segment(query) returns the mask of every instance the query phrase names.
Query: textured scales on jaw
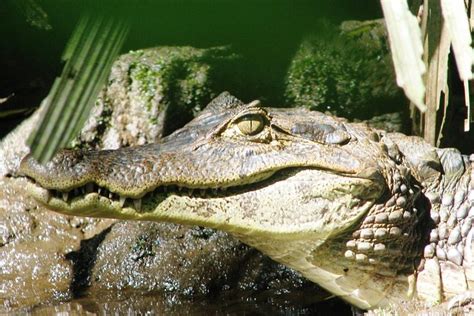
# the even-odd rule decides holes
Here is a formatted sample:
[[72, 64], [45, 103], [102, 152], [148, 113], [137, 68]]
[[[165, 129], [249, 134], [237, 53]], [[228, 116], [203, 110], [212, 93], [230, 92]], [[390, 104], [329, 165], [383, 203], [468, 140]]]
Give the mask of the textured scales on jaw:
[[473, 226], [474, 218], [474, 155], [468, 158], [455, 149], [449, 148], [436, 150], [437, 162], [438, 169], [443, 171], [443, 176], [439, 178], [437, 186], [427, 185], [424, 193], [431, 207], [429, 219], [432, 225], [427, 233], [428, 240], [425, 244], [423, 252], [424, 260], [420, 266], [417, 281], [417, 290], [420, 296], [429, 302], [436, 303], [461, 293], [466, 293], [474, 287], [474, 258], [473, 253], [474, 247], [474, 230]]
[[371, 271], [381, 275], [394, 276], [401, 273], [412, 272], [414, 267], [419, 263], [422, 246], [422, 231], [419, 230], [418, 221], [424, 216], [418, 208], [414, 205], [420, 188], [411, 188], [410, 184], [405, 182], [399, 173], [394, 173], [395, 183], [394, 191], [390, 198], [382, 204], [377, 204], [366, 216], [359, 227], [351, 233], [345, 244], [347, 249], [344, 254], [345, 258], [353, 260], [358, 264], [360, 269]]
[[324, 245], [315, 252], [314, 257], [322, 257], [326, 254], [336, 251], [345, 259], [345, 263], [341, 263], [342, 268], [347, 270], [355, 268], [382, 276], [392, 277], [402, 274], [411, 274], [419, 264], [422, 257], [423, 247], [426, 238], [427, 226], [418, 224], [428, 216], [427, 207], [420, 199], [421, 188], [411, 176], [402, 154], [392, 140], [384, 135], [379, 140], [379, 135], [374, 135], [374, 141], [378, 142], [381, 147], [391, 159], [380, 162], [384, 167], [389, 191], [372, 207], [359, 224], [347, 233]]

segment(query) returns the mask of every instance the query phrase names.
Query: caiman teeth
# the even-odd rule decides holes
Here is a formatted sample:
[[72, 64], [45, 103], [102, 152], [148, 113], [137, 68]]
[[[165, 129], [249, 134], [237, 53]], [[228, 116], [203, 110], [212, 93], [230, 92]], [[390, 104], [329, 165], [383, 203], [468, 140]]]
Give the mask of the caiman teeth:
[[141, 211], [141, 206], [142, 202], [141, 204], [142, 200], [140, 199], [134, 199], [133, 202], [134, 206], [137, 211]]
[[[51, 196], [53, 196], [61, 199], [67, 203], [74, 200], [75, 198], [87, 195], [94, 192], [100, 196], [119, 203], [122, 208], [133, 204], [138, 211], [141, 210], [142, 202], [142, 198], [135, 198], [113, 192], [106, 188], [91, 182], [86, 184], [81, 187], [74, 188], [69, 191], [50, 190]], [[225, 193], [232, 188], [226, 187], [200, 188], [188, 188], [183, 186], [171, 185], [166, 185], [155, 188], [155, 190], [148, 192], [151, 194], [182, 194], [189, 197], [193, 197], [194, 195], [202, 197], [211, 196], [218, 196]], [[128, 197], [132, 199], [133, 203], [128, 204], [127, 201]]]
[[120, 198], [119, 202], [121, 207], [123, 208], [124, 205], [126, 201], [126, 197], [122, 196], [120, 196]]
[[76, 203], [78, 199], [85, 198], [92, 193], [100, 195], [99, 197], [108, 199], [112, 202], [117, 203], [122, 208], [133, 207], [138, 213], [142, 211], [143, 198], [158, 195], [172, 196], [176, 195], [184, 197], [185, 196], [190, 198], [197, 197], [205, 198], [206, 197], [213, 198], [227, 195], [228, 193], [232, 194], [239, 191], [239, 187], [224, 187], [190, 188], [185, 186], [181, 186], [173, 184], [159, 186], [148, 192], [143, 193], [138, 197], [111, 191], [107, 187], [103, 187], [93, 182], [89, 182], [80, 187], [73, 188], [68, 191], [57, 190], [53, 189], [48, 190], [48, 196], [45, 196], [44, 200], [49, 200], [50, 196], [63, 200], [66, 203]]

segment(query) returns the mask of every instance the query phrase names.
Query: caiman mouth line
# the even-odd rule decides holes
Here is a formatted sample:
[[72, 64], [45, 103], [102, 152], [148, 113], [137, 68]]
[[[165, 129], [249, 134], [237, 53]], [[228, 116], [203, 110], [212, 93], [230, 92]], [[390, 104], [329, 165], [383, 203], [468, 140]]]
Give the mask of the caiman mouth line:
[[[145, 193], [142, 197], [136, 198], [122, 195], [92, 182], [86, 184], [68, 191], [63, 191], [55, 189], [47, 189], [41, 186], [34, 178], [26, 177], [37, 186], [48, 191], [48, 196], [47, 203], [52, 198], [60, 199], [66, 203], [71, 203], [80, 198], [84, 198], [87, 194], [96, 193], [99, 197], [106, 198], [112, 202], [116, 202], [120, 203], [121, 208], [132, 208], [138, 212], [142, 212], [142, 201], [157, 197], [167, 197], [171, 195], [184, 196], [192, 198], [222, 198], [236, 195], [267, 186], [278, 181], [284, 180], [301, 170], [309, 169], [311, 168], [300, 168], [297, 167], [278, 170], [270, 174], [265, 178], [258, 178], [256, 182], [247, 183], [240, 185], [212, 188], [192, 188], [181, 185], [171, 184], [173, 185], [162, 185], [157, 187], [153, 190]], [[328, 172], [328, 170], [313, 168], [321, 172]]]
[[52, 189], [47, 189], [43, 187], [32, 178], [26, 177], [36, 185], [48, 191], [49, 195], [49, 199], [53, 198], [62, 199], [65, 203], [72, 202], [78, 198], [84, 198], [87, 194], [94, 193], [98, 194], [101, 197], [106, 198], [114, 202], [119, 202], [122, 208], [131, 207], [137, 211], [141, 211], [142, 201], [158, 195], [175, 195], [193, 197], [221, 197], [233, 195], [238, 193], [244, 191], [243, 187], [247, 187], [249, 184], [234, 187], [210, 188], [204, 188], [200, 189], [192, 188], [176, 185], [166, 185], [160, 186], [146, 193], [140, 198], [127, 197], [111, 191], [108, 189], [91, 182], [87, 184], [69, 191], [63, 191]]
[[51, 197], [60, 198], [65, 202], [71, 202], [76, 198], [82, 198], [86, 195], [92, 193], [97, 193], [99, 196], [107, 198], [113, 202], [120, 202], [122, 208], [128, 207], [132, 207], [136, 209], [136, 211], [141, 211], [142, 200], [148, 199], [158, 195], [172, 195], [170, 194], [192, 197], [221, 197], [235, 194], [243, 190], [241, 187], [246, 187], [247, 185], [236, 187], [210, 188], [196, 189], [175, 185], [168, 185], [160, 186], [151, 191], [146, 193], [140, 198], [127, 197], [110, 191], [106, 188], [100, 186], [94, 183], [89, 183], [85, 185], [67, 192], [48, 189]]

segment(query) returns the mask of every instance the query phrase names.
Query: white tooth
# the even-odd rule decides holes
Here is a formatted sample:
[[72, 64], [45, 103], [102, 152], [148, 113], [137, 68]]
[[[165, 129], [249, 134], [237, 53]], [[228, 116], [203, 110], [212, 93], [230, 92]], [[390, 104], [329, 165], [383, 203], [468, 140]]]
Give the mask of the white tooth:
[[133, 201], [135, 209], [138, 211], [141, 211], [141, 204], [142, 200], [140, 199], [134, 199]]
[[109, 199], [113, 199], [113, 193], [111, 192], [110, 191], [108, 195]]
[[62, 192], [62, 197], [65, 202], [67, 202], [68, 198], [68, 192]]
[[191, 195], [189, 196], [193, 195], [194, 190], [192, 189], [188, 189], [188, 195]]
[[46, 201], [46, 203], [47, 201], [48, 203], [51, 198], [51, 192], [49, 190], [45, 189], [43, 189], [40, 194], [41, 194], [41, 196], [42, 200]]
[[206, 195], [206, 190], [205, 189], [201, 189], [200, 192], [200, 194], [202, 197]]
[[126, 199], [126, 197], [122, 196], [120, 196], [120, 200], [119, 200], [121, 207], [123, 207], [125, 203]]
[[178, 191], [180, 191], [181, 192], [183, 188], [183, 187], [178, 186]]
[[48, 202], [49, 202], [51, 198], [51, 194], [50, 192], [46, 190], [46, 192], [44, 192], [42, 196], [43, 196], [45, 201]]
[[91, 183], [87, 183], [85, 189], [86, 193], [90, 193], [93, 192], [94, 188], [94, 185]]
[[102, 188], [100, 187], [98, 187], [98, 194], [100, 195], [102, 191]]

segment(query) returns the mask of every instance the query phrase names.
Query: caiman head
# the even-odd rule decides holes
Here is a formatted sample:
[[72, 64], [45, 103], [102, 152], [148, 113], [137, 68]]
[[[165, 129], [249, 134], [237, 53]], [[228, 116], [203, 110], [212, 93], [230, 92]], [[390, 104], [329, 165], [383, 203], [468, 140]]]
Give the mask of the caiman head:
[[[71, 215], [171, 222], [207, 226], [229, 232], [277, 260], [300, 271], [307, 277], [336, 294], [363, 308], [386, 304], [388, 293], [394, 289], [395, 276], [411, 268], [414, 256], [394, 259], [394, 254], [401, 254], [401, 244], [413, 239], [417, 211], [412, 208], [415, 192], [407, 178], [403, 158], [391, 152], [390, 142], [384, 140], [385, 134], [361, 124], [351, 124], [342, 119], [302, 109], [279, 109], [262, 107], [258, 101], [244, 104], [227, 94], [221, 94], [198, 117], [157, 144], [103, 151], [63, 150], [45, 165], [39, 165], [30, 155], [21, 162], [20, 172], [32, 180], [28, 189], [36, 199], [52, 210]], [[372, 281], [374, 274], [379, 282]]]

